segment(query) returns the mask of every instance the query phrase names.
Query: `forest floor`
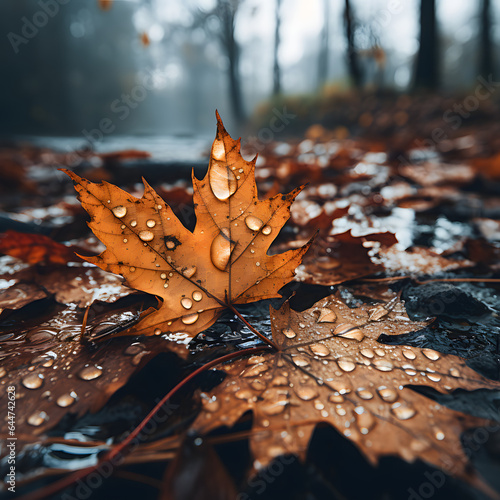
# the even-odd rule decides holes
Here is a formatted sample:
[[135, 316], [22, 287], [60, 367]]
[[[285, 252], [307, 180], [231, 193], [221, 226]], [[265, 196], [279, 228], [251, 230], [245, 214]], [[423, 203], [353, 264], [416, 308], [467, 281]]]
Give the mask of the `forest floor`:
[[[249, 160], [257, 150], [256, 181], [261, 199], [308, 184], [291, 207], [291, 218], [274, 242], [272, 253], [300, 247], [317, 234], [293, 282], [281, 289], [283, 297], [237, 307], [249, 324], [271, 338], [270, 304], [277, 310], [288, 298], [291, 309], [307, 317], [308, 310], [319, 311], [318, 302], [326, 297], [341, 310], [367, 311], [382, 305], [390, 314], [395, 300], [406, 306], [397, 313], [413, 326], [400, 331], [380, 328], [378, 342], [386, 346], [406, 346], [445, 357], [452, 374], [452, 355], [461, 357], [485, 387], [468, 379], [451, 388], [432, 379], [406, 381], [410, 391], [435, 404], [491, 423], [454, 428], [477, 475], [452, 464], [441, 477], [438, 460], [420, 451], [404, 456], [408, 443], [400, 442], [400, 452], [380, 452], [378, 466], [370, 456], [370, 431], [353, 438], [318, 416], [300, 460], [283, 449], [267, 467], [256, 467], [255, 414], [247, 410], [232, 426], [224, 427], [224, 406], [215, 413], [221, 424], [201, 437], [193, 429], [208, 410], [204, 398], [223, 387], [224, 369], [203, 371], [169, 399], [169, 412], [110, 475], [90, 486], [82, 479], [65, 489], [70, 498], [99, 498], [159, 498], [318, 499], [489, 498], [499, 494], [500, 436], [498, 422], [500, 363], [500, 132], [495, 108], [484, 108], [455, 128], [442, 123], [449, 101], [402, 98], [390, 104], [364, 97], [349, 117], [326, 110], [324, 117], [305, 129], [304, 136], [263, 143], [242, 141], [242, 155]], [[192, 203], [191, 166], [200, 179], [207, 169], [209, 153], [174, 155], [171, 160], [155, 158], [137, 142], [125, 151], [98, 153], [88, 150], [69, 152], [17, 142], [4, 143], [0, 150], [0, 398], [2, 450], [1, 472], [6, 489], [9, 485], [9, 395], [15, 391], [15, 452], [16, 494], [37, 492], [73, 471], [88, 468], [139, 425], [156, 403], [187, 375], [211, 360], [241, 350], [264, 345], [230, 310], [188, 344], [172, 335], [116, 337], [121, 330], [134, 327], [143, 310], [156, 305], [155, 297], [128, 287], [121, 276], [105, 272], [74, 255], [93, 256], [105, 248], [85, 224], [89, 217], [77, 199], [71, 180], [57, 169], [65, 167], [94, 182], [105, 180], [140, 198], [143, 175], [190, 231], [197, 220]], [[460, 456], [460, 441], [448, 445]], [[296, 127], [307, 121], [298, 113]]]

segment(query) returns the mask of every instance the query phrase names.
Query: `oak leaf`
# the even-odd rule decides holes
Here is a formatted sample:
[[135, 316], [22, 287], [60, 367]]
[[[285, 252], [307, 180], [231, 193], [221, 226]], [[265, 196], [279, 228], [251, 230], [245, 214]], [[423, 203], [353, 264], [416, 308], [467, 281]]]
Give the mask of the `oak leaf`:
[[208, 171], [204, 179], [198, 180], [193, 173], [194, 207], [197, 222], [193, 232], [184, 227], [168, 205], [144, 180], [145, 190], [143, 197], [139, 199], [106, 182], [94, 184], [65, 169], [65, 171], [74, 181], [81, 203], [91, 217], [90, 227], [94, 233], [107, 247], [100, 255], [85, 259], [105, 270], [124, 276], [129, 286], [160, 297], [162, 302], [158, 309], [150, 309], [132, 332], [125, 331], [120, 334], [159, 334], [163, 332], [185, 332], [190, 338], [212, 325], [225, 307], [279, 296], [277, 291], [293, 278], [294, 273], [309, 245], [280, 254], [269, 256], [267, 251], [290, 215], [290, 205], [302, 188], [297, 189], [286, 195], [277, 195], [267, 200], [258, 200], [255, 179], [255, 160], [245, 161], [240, 154], [240, 141], [230, 138], [217, 113], [217, 134], [212, 146]]
[[316, 425], [327, 422], [356, 444], [373, 465], [384, 455], [396, 455], [409, 462], [420, 459], [491, 493], [488, 487], [471, 468], [467, 457], [460, 445], [460, 435], [466, 428], [483, 425], [488, 421], [451, 410], [412, 390], [409, 386], [428, 386], [442, 393], [449, 393], [458, 388], [471, 390], [488, 388], [498, 389], [500, 384], [483, 377], [467, 367], [463, 359], [431, 350], [401, 345], [387, 345], [377, 341], [379, 335], [401, 335], [420, 329], [427, 324], [410, 321], [401, 303], [395, 298], [385, 306], [350, 308], [336, 297], [330, 296], [318, 302], [310, 309], [302, 313], [291, 310], [287, 302], [280, 310], [271, 310], [273, 338], [280, 350], [230, 362], [220, 367], [227, 375], [223, 382], [209, 393], [201, 393], [202, 411], [193, 425], [194, 430], [204, 434], [222, 426], [233, 426], [246, 411], [252, 411], [254, 416], [250, 447], [255, 460], [253, 469], [264, 467], [281, 454], [294, 454], [305, 460], [309, 441]]

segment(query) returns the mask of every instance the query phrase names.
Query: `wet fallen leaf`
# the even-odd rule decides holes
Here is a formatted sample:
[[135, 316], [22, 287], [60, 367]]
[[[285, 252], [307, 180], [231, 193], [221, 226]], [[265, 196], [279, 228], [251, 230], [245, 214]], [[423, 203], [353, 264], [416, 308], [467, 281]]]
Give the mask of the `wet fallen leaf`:
[[94, 267], [79, 266], [77, 267], [59, 267], [50, 269], [45, 273], [41, 270], [37, 270], [38, 272], [34, 280], [55, 297], [57, 301], [64, 304], [74, 304], [82, 308], [88, 307], [96, 301], [108, 302], [111, 303], [134, 292], [135, 291], [123, 285], [122, 278], [113, 274], [105, 272], [98, 268]]
[[399, 168], [399, 172], [402, 176], [406, 177], [423, 186], [434, 186], [444, 184], [451, 185], [449, 184], [459, 185], [466, 184], [472, 181], [476, 175], [475, 169], [471, 166], [466, 164], [449, 164], [433, 162], [427, 162], [422, 164], [404, 165]]
[[269, 256], [267, 251], [290, 215], [290, 206], [300, 189], [262, 201], [258, 200], [254, 173], [255, 161], [245, 161], [240, 154], [240, 142], [230, 138], [217, 114], [218, 124], [216, 137], [212, 147], [208, 172], [203, 180], [193, 179], [196, 226], [193, 232], [185, 228], [162, 198], [145, 182], [145, 194], [140, 200], [109, 183], [94, 184], [65, 169], [74, 182], [81, 202], [91, 217], [90, 227], [94, 233], [108, 248], [100, 255], [85, 259], [107, 271], [123, 275], [130, 286], [160, 297], [162, 302], [158, 309], [150, 309], [132, 332], [125, 331], [121, 334], [151, 334], [165, 332], [184, 332], [191, 337], [213, 324], [225, 307], [279, 296], [277, 291], [291, 279], [309, 245], [281, 254]]
[[384, 306], [351, 308], [333, 296], [329, 296], [302, 313], [291, 311], [287, 303], [278, 311], [271, 309], [273, 339], [281, 350], [231, 362], [218, 367], [227, 374], [223, 382], [209, 393], [201, 393], [202, 411], [192, 427], [198, 432], [207, 433], [219, 427], [234, 425], [245, 412], [252, 411], [254, 415], [250, 446], [255, 460], [253, 469], [264, 467], [280, 454], [291, 453], [305, 459], [309, 441], [316, 425], [327, 422], [356, 444], [370, 462], [376, 464], [383, 455], [395, 455], [410, 462], [420, 459], [466, 481], [487, 492], [492, 493], [470, 466], [467, 456], [460, 444], [460, 434], [467, 428], [484, 425], [487, 421], [451, 410], [412, 390], [409, 386], [428, 386], [444, 394], [459, 389], [498, 389], [500, 384], [483, 377], [467, 367], [463, 359], [431, 350], [401, 345], [387, 345], [376, 341], [380, 335], [401, 335], [424, 327], [425, 323], [412, 322], [396, 299]]
[[392, 233], [376, 233], [359, 237], [352, 236], [351, 231], [343, 233], [316, 239], [309, 252], [296, 272], [296, 280], [308, 283], [329, 286], [360, 278], [383, 271], [384, 267], [379, 264], [375, 264], [370, 258], [369, 251], [375, 242], [382, 244], [384, 248], [390, 247], [398, 241]]
[[442, 273], [446, 271], [454, 270], [471, 267], [474, 263], [465, 259], [461, 260], [451, 258], [447, 258], [428, 248], [422, 247], [413, 247], [403, 251], [394, 246], [380, 249], [380, 258], [373, 259], [378, 263], [382, 264], [388, 273], [393, 274], [401, 274], [414, 276], [423, 275], [430, 275]]
[[[6, 309], [14, 310], [19, 309], [32, 302], [47, 297], [45, 291], [35, 284], [31, 283], [17, 283], [16, 280], [6, 280], [0, 279], [0, 306], [0, 313]], [[7, 286], [6, 288], [2, 288], [2, 285]], [[11, 281], [15, 282], [11, 285], [10, 285]]]
[[13, 256], [31, 264], [35, 264], [39, 263], [46, 264], [50, 263], [55, 264], [61, 264], [65, 265], [69, 262], [81, 262], [81, 258], [76, 255], [75, 251], [82, 251], [79, 249], [59, 243], [44, 235], [34, 234], [20, 233], [16, 231], [8, 230], [0, 236], [0, 253]]
[[[105, 404], [109, 397], [127, 382], [131, 375], [144, 366], [148, 361], [161, 352], [173, 351], [182, 356], [188, 355], [185, 345], [177, 344], [161, 337], [141, 339], [119, 339], [112, 343], [90, 346], [81, 343], [81, 334], [84, 311], [73, 306], [47, 305], [45, 317], [21, 317], [19, 311], [14, 323], [16, 328], [10, 326], [13, 322], [0, 326], [2, 341], [0, 355], [1, 362], [0, 373], [0, 404], [7, 404], [6, 386], [16, 386], [16, 395], [20, 409], [16, 416], [16, 436], [31, 436], [26, 442], [54, 427], [68, 412], [78, 417], [89, 411], [95, 412]], [[124, 328], [138, 319], [141, 304], [138, 297], [134, 303], [117, 307], [108, 305], [97, 308], [95, 313], [91, 310], [86, 327], [87, 332]], [[7, 435], [7, 421], [3, 418], [0, 425], [0, 435]]]
[[238, 498], [238, 492], [230, 476], [212, 446], [198, 438], [187, 437], [179, 449], [175, 458], [169, 465], [163, 480], [163, 485], [159, 500], [233, 500]]
[[98, 5], [101, 10], [105, 11], [109, 11], [111, 8], [113, 4], [113, 0], [98, 0]]
[[473, 165], [484, 175], [491, 178], [496, 179], [500, 179], [500, 152], [490, 157], [484, 158], [476, 158], [472, 160]]
[[481, 238], [476, 239], [470, 239], [465, 242], [468, 258], [477, 263], [477, 269], [484, 272], [499, 271], [500, 269], [500, 247]]
[[141, 42], [144, 47], [147, 47], [151, 44], [149, 36], [147, 32], [142, 32], [140, 36], [140, 38]]
[[123, 285], [123, 279], [119, 276], [104, 271], [81, 261], [74, 252], [76, 247], [69, 247], [56, 242], [45, 236], [25, 234], [8, 231], [0, 241], [1, 251], [11, 256], [15, 256], [18, 263], [22, 260], [33, 265], [28, 266], [18, 265], [19, 269], [15, 271], [16, 263], [12, 262], [6, 266], [0, 266], [0, 309], [17, 309], [29, 303], [51, 294], [62, 304], [74, 304], [80, 307], [87, 307], [95, 301], [113, 302], [133, 292], [133, 290]]

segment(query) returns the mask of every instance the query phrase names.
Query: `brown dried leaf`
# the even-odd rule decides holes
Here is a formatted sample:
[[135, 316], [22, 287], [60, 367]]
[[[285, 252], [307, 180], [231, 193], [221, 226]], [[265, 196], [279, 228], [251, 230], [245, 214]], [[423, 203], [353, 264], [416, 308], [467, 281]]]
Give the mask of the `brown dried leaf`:
[[105, 11], [109, 11], [111, 8], [113, 4], [113, 0], [98, 0], [98, 5], [101, 10]]
[[449, 164], [433, 162], [427, 162], [422, 164], [403, 165], [399, 168], [399, 172], [402, 176], [406, 177], [423, 186], [433, 186], [445, 184], [449, 184], [460, 185], [465, 184], [473, 180], [476, 175], [476, 171], [472, 166], [465, 164]]
[[123, 281], [121, 277], [105, 272], [98, 268], [94, 267], [80, 267], [61, 267], [50, 270], [46, 275], [39, 273], [34, 279], [50, 293], [54, 294], [54, 298], [60, 303], [65, 304], [74, 304], [79, 307], [84, 308], [89, 306], [96, 301], [99, 301], [111, 303], [134, 292], [134, 291], [123, 285]]
[[158, 500], [233, 500], [238, 498], [238, 493], [230, 476], [219, 457], [210, 444], [204, 442], [198, 443], [188, 436], [179, 449], [177, 455], [167, 468], [163, 481], [163, 486]]
[[[50, 265], [42, 266], [38, 265], [25, 267], [10, 274], [0, 274], [0, 309], [18, 309], [32, 302], [53, 294], [55, 300], [62, 304], [72, 304], [84, 308], [89, 306], [96, 301], [111, 303], [134, 292], [135, 291], [123, 285], [123, 279], [119, 276], [108, 273], [96, 267], [85, 264], [77, 264], [73, 266]], [[14, 260], [11, 265], [16, 265]]]
[[202, 393], [203, 410], [193, 425], [194, 430], [205, 434], [221, 426], [233, 426], [243, 414], [250, 410], [254, 415], [250, 447], [255, 459], [254, 468], [259, 469], [281, 454], [290, 453], [305, 459], [309, 441], [316, 424], [328, 423], [357, 445], [373, 465], [384, 455], [395, 455], [410, 462], [420, 459], [487, 491], [487, 487], [471, 469], [466, 455], [460, 445], [460, 434], [467, 428], [486, 424], [485, 420], [465, 415], [442, 406], [406, 386], [429, 386], [442, 393], [449, 393], [458, 388], [472, 390], [485, 388], [498, 389], [500, 384], [483, 377], [467, 367], [463, 359], [452, 355], [445, 355], [429, 349], [378, 343], [379, 335], [400, 335], [422, 328], [426, 324], [410, 321], [402, 305], [394, 300], [386, 306], [351, 308], [331, 295], [303, 313], [292, 311], [286, 303], [279, 311], [271, 309], [273, 338], [280, 350], [232, 362], [218, 367], [227, 374], [225, 380], [209, 394]]
[[0, 253], [12, 256], [20, 259], [31, 264], [35, 264], [39, 263], [46, 264], [66, 264], [69, 262], [80, 262], [81, 258], [74, 253], [79, 249], [56, 242], [48, 237], [43, 235], [22, 233], [12, 230], [8, 230], [0, 236]]
[[150, 335], [163, 332], [184, 332], [191, 337], [213, 324], [225, 307], [279, 296], [277, 291], [291, 279], [308, 246], [281, 254], [269, 256], [266, 252], [291, 214], [289, 208], [300, 189], [259, 202], [255, 180], [255, 159], [247, 163], [240, 155], [240, 141], [234, 141], [225, 130], [218, 114], [218, 125], [207, 174], [201, 182], [193, 176], [194, 203], [197, 222], [193, 233], [185, 228], [162, 198], [145, 182], [145, 195], [139, 199], [108, 183], [94, 184], [66, 170], [75, 183], [81, 203], [91, 216], [90, 228], [107, 247], [100, 255], [85, 259], [106, 270], [124, 276], [131, 287], [159, 296], [163, 302], [158, 309], [150, 309], [132, 333]]
[[296, 280], [308, 283], [329, 286], [364, 277], [375, 273], [384, 271], [384, 267], [373, 262], [368, 254], [371, 247], [371, 242], [377, 242], [388, 248], [398, 242], [396, 238], [392, 233], [377, 233], [359, 237], [352, 236], [351, 231], [346, 232], [323, 238], [317, 238], [313, 244], [311, 250], [304, 259], [302, 265], [296, 270]]
[[[31, 283], [15, 283], [11, 286], [0, 290], [0, 313], [6, 309], [14, 310], [19, 309], [32, 302], [47, 297], [47, 294], [39, 287], [35, 284]], [[0, 279], [0, 287], [1, 285], [4, 280]]]
[[394, 246], [387, 248], [382, 248], [380, 252], [380, 259], [376, 259], [385, 269], [389, 273], [394, 274], [398, 273], [416, 276], [425, 274], [430, 275], [436, 274], [448, 271], [471, 267], [473, 262], [466, 260], [461, 260], [444, 257], [429, 248], [423, 247], [413, 247], [403, 251]]
[[[142, 339], [138, 342], [131, 339], [119, 339], [112, 343], [88, 346], [81, 343], [81, 331], [84, 312], [73, 307], [56, 306], [47, 317], [18, 319], [19, 330], [14, 332], [8, 327], [0, 328], [0, 335], [10, 332], [10, 338], [2, 341], [0, 376], [0, 404], [7, 405], [7, 386], [15, 386], [17, 399], [16, 436], [40, 435], [57, 424], [63, 416], [69, 413], [80, 416], [89, 411], [94, 412], [103, 406], [112, 394], [126, 383], [129, 377], [160, 352], [174, 351], [181, 356], [188, 354], [185, 345], [177, 344], [160, 337]], [[102, 306], [103, 312], [94, 316], [91, 313], [86, 330], [125, 327], [137, 319], [141, 303], [113, 310], [110, 306]], [[3, 418], [0, 425], [0, 434], [5, 436], [7, 432], [7, 421]]]

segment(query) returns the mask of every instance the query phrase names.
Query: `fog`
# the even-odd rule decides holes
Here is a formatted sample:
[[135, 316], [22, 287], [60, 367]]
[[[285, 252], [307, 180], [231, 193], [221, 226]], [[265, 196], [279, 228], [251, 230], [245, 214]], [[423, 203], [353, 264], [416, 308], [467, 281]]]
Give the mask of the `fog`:
[[[158, 135], [174, 134], [187, 135], [212, 134], [215, 108], [219, 110], [229, 127], [241, 125], [276, 93], [276, 67], [279, 72], [279, 95], [311, 95], [326, 91], [343, 91], [352, 85], [347, 57], [348, 47], [345, 26], [345, 2], [338, 0], [185, 0], [117, 0], [113, 2], [86, 0], [6, 0], [0, 5], [1, 61], [0, 99], [3, 118], [0, 131], [5, 135], [22, 134], [86, 136], [129, 134]], [[419, 1], [356, 0], [350, 3], [354, 29], [353, 42], [361, 70], [361, 87], [407, 92], [412, 88], [419, 41]], [[440, 70], [439, 92], [461, 92], [473, 85], [479, 73], [481, 0], [436, 0], [436, 13], [439, 42], [438, 63]], [[491, 50], [497, 69], [500, 49], [500, 0], [490, 1]], [[276, 43], [276, 24], [279, 19], [278, 42]]]

